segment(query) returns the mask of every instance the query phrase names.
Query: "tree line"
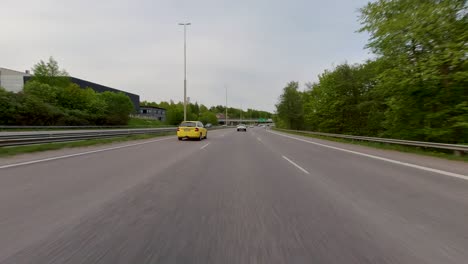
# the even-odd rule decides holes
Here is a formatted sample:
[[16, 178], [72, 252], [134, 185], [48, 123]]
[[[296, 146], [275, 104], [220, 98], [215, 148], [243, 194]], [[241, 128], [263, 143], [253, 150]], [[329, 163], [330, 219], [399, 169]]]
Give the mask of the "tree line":
[[126, 125], [129, 119], [129, 115], [134, 111], [134, 107], [129, 97], [122, 93], [108, 92], [98, 93], [90, 88], [82, 89], [76, 84], [72, 83], [66, 71], [60, 69], [57, 62], [51, 57], [48, 62], [41, 61], [33, 67], [34, 74], [30, 80], [26, 82], [22, 91], [17, 93], [7, 91], [0, 87], [0, 125], [34, 125], [39, 126], [62, 125]]
[[468, 14], [465, 0], [430, 0], [422, 1], [400, 0], [377, 0], [360, 9], [361, 32], [368, 32], [371, 38], [367, 46], [377, 57], [362, 64], [341, 64], [320, 74], [317, 82], [305, 84], [305, 89], [301, 91], [297, 82], [288, 83], [278, 101], [276, 108], [276, 124], [281, 127], [335, 133], [396, 138], [404, 139], [453, 143], [468, 143]]
[[[205, 124], [209, 123], [214, 124], [218, 124], [218, 121], [222, 121], [224, 120], [218, 120], [217, 114], [221, 114], [224, 116], [226, 112], [226, 107], [221, 105], [213, 106], [209, 108], [203, 104], [199, 104], [196, 102], [187, 104], [187, 120], [197, 120], [202, 122]], [[175, 102], [171, 100], [170, 102], [162, 101], [160, 103], [144, 101], [140, 103], [143, 106], [149, 106], [158, 107], [166, 109], [166, 123], [170, 125], [179, 125], [183, 120], [184, 107], [182, 102]], [[244, 110], [228, 107], [228, 118], [233, 118], [237, 119], [239, 118], [248, 119], [271, 118], [272, 114], [266, 111], [251, 109]]]
[[[25, 83], [23, 90], [17, 93], [7, 91], [0, 87], [0, 125], [24, 125], [47, 126], [59, 125], [68, 126], [91, 125], [127, 125], [130, 119], [130, 115], [135, 113], [134, 107], [129, 97], [123, 93], [107, 92], [99, 93], [90, 88], [82, 89], [76, 84], [72, 83], [67, 72], [59, 67], [57, 62], [51, 57], [47, 62], [41, 61], [33, 67], [33, 77]], [[187, 111], [187, 120], [198, 120], [207, 123], [218, 124], [217, 113], [225, 113], [225, 108], [221, 106], [207, 108], [204, 104], [188, 104]], [[158, 103], [143, 101], [141, 106], [154, 106], [166, 109], [166, 125], [178, 125], [183, 119], [183, 104], [171, 102], [162, 102]], [[228, 117], [237, 118], [242, 114], [245, 118], [271, 117], [271, 113], [250, 109], [243, 111], [228, 107]]]

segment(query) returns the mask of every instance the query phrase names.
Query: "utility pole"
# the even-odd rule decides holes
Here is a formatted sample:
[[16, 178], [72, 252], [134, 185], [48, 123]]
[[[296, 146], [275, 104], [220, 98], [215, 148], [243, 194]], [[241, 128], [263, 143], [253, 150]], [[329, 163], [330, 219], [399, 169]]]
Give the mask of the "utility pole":
[[225, 124], [227, 127], [228, 123], [228, 102], [227, 91], [227, 87], [225, 87], [226, 91], [226, 98], [225, 113]]
[[180, 23], [178, 24], [184, 26], [184, 121], [186, 121], [187, 105], [187, 87], [186, 68], [186, 26], [191, 25], [191, 23]]
[[240, 123], [242, 123], [242, 111], [243, 113], [242, 109], [242, 105], [241, 104], [240, 113]]

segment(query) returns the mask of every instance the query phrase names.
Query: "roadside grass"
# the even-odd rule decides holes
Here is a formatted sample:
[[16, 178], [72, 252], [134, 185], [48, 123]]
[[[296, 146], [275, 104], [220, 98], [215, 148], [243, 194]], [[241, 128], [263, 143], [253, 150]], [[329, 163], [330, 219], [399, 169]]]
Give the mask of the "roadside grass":
[[337, 138], [318, 135], [306, 134], [308, 133], [295, 132], [280, 130], [282, 129], [273, 128], [273, 130], [286, 133], [298, 135], [330, 141], [359, 145], [370, 147], [397, 151], [417, 154], [435, 157], [453, 160], [468, 162], [468, 155], [458, 156], [455, 155], [451, 152], [445, 152], [441, 150], [436, 149], [407, 146], [403, 145], [391, 144], [376, 142], [372, 142], [357, 140]]
[[102, 127], [98, 126], [95, 127], [91, 126], [83, 128], [78, 127], [72, 128], [68, 127], [58, 128], [49, 128], [46, 126], [38, 128], [6, 128], [0, 127], [0, 132], [5, 132], [28, 131], [47, 131], [68, 130], [72, 129], [74, 130], [107, 129], [115, 129], [138, 128], [146, 128], [165, 127], [169, 126], [158, 120], [144, 119], [131, 117], [127, 125], [111, 127], [103, 126]]
[[162, 122], [157, 120], [145, 119], [131, 117], [129, 121], [127, 126], [131, 128], [146, 127], [150, 128], [151, 127], [158, 127], [167, 126]]
[[165, 133], [155, 134], [133, 135], [119, 137], [100, 139], [94, 139], [78, 141], [42, 144], [22, 146], [0, 147], [0, 157], [6, 157], [21, 154], [38, 152], [50, 150], [55, 150], [67, 148], [72, 148], [90, 146], [99, 145], [137, 140], [146, 139], [170, 135], [174, 135], [174, 132], [167, 132]]

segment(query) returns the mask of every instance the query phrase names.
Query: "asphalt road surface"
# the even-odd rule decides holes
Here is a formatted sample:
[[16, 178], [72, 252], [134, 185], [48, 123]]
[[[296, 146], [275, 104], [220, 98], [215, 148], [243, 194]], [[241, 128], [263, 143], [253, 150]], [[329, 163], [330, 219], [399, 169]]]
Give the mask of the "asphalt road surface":
[[423, 263], [468, 264], [468, 167], [466, 163], [442, 160], [288, 135], [254, 127], [246, 133], [228, 129], [209, 132], [207, 141], [178, 141], [175, 136], [82, 149], [62, 150], [0, 160], [0, 263], [23, 264], [109, 263], [269, 263]]

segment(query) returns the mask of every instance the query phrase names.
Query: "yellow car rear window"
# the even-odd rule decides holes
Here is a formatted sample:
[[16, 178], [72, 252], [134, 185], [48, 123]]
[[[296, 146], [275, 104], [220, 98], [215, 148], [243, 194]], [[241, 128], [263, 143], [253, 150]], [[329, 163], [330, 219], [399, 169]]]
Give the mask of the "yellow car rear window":
[[182, 127], [196, 127], [196, 123], [194, 122], [183, 122], [179, 125]]

